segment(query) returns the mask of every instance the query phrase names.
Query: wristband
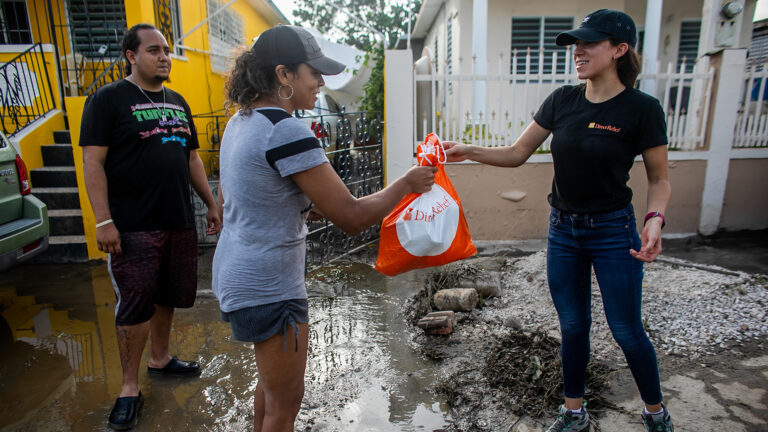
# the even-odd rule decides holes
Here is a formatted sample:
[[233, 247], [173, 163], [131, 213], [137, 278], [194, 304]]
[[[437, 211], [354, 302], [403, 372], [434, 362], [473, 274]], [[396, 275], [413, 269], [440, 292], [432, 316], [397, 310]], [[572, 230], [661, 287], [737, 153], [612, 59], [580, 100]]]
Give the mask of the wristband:
[[661, 218], [662, 222], [662, 224], [661, 228], [664, 228], [666, 224], [666, 220], [663, 214], [657, 211], [653, 211], [655, 212], [651, 212], [647, 213], [644, 219], [644, 227], [648, 220], [652, 218], [657, 217]]
[[96, 228], [99, 228], [103, 226], [107, 225], [114, 222], [113, 221], [112, 219], [107, 219], [107, 220], [100, 222], [95, 225]]

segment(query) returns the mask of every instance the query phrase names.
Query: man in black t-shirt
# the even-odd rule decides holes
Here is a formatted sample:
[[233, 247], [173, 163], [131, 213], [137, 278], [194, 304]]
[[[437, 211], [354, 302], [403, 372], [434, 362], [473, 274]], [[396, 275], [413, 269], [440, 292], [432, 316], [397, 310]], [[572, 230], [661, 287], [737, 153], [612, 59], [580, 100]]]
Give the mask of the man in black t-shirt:
[[181, 95], [163, 86], [171, 67], [169, 47], [163, 35], [149, 24], [137, 24], [127, 31], [122, 41], [129, 74], [127, 78], [101, 88], [86, 100], [82, 121], [80, 143], [83, 148], [85, 182], [96, 219], [98, 249], [109, 254], [108, 265], [117, 297], [115, 323], [123, 373], [122, 389], [109, 418], [109, 426], [117, 430], [130, 429], [136, 425], [143, 400], [138, 384], [138, 369], [148, 336], [152, 332], [151, 355], [148, 364], [148, 373], [182, 376], [198, 376], [200, 365], [193, 361], [183, 361], [171, 356], [168, 347], [174, 307], [192, 307], [196, 296], [197, 256], [197, 238], [189, 188], [190, 184], [207, 205], [208, 234], [216, 234], [220, 227], [220, 219], [197, 149], [198, 143], [190, 109]]

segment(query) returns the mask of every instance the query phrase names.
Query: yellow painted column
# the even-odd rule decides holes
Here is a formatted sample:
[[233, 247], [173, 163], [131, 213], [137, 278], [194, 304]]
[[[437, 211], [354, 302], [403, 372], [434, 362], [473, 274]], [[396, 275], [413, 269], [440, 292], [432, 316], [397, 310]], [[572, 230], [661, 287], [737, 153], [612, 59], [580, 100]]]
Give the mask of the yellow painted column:
[[90, 202], [87, 195], [84, 178], [82, 149], [79, 145], [79, 141], [81, 129], [81, 123], [86, 97], [66, 97], [66, 103], [68, 110], [68, 116], [70, 120], [70, 134], [72, 142], [73, 157], [76, 170], [77, 181], [79, 186], [78, 190], [83, 219], [84, 229], [89, 259], [106, 259], [108, 255], [98, 250], [96, 240], [96, 230], [95, 226], [96, 222]]

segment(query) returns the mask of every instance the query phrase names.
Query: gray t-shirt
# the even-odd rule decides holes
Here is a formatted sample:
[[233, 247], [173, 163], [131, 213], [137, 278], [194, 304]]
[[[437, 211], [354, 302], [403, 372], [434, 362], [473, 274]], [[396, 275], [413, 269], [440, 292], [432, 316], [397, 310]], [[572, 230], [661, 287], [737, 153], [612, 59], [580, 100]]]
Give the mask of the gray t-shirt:
[[279, 108], [264, 108], [251, 111], [249, 115], [239, 112], [230, 119], [223, 136], [220, 157], [220, 191], [224, 198], [223, 229], [216, 248], [213, 264], [213, 290], [224, 312], [287, 300], [306, 298], [305, 277], [305, 239], [307, 232], [305, 221], [310, 201], [290, 176], [328, 162], [320, 143], [306, 124]]

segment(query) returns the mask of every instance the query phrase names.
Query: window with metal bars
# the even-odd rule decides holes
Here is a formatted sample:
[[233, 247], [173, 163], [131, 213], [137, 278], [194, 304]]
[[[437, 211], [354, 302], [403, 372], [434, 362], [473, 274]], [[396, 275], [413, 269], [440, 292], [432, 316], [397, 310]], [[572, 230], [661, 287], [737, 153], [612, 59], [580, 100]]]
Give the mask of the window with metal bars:
[[679, 71], [684, 58], [686, 59], [686, 63], [684, 72], [688, 73], [692, 72], [698, 55], [698, 49], [701, 27], [701, 20], [681, 21], [681, 27], [676, 71]]
[[32, 38], [26, 5], [24, 0], [3, 0], [0, 9], [0, 44], [32, 44]]
[[243, 26], [243, 17], [235, 11], [229, 8], [219, 11], [223, 6], [216, 0], [207, 0], [208, 17], [211, 17], [208, 22], [210, 51], [217, 54], [211, 55], [211, 66], [214, 71], [225, 72], [228, 70], [228, 57], [232, 50], [241, 45], [244, 37]]
[[75, 52], [88, 58], [118, 58], [121, 54], [121, 46], [122, 38], [126, 30], [126, 20], [123, 0], [104, 0], [100, 1], [78, 0], [69, 0], [70, 37]]
[[756, 24], [753, 29], [752, 38], [748, 51], [747, 62], [747, 66], [751, 69], [761, 68], [764, 64], [768, 63], [768, 22], [764, 20], [762, 24]]
[[179, 0], [154, 0], [155, 24], [160, 32], [164, 35], [170, 48], [172, 53], [182, 56], [184, 55], [183, 49], [175, 46], [175, 38], [183, 35], [181, 24], [179, 4]]
[[[511, 29], [510, 74], [524, 74], [528, 65], [529, 73], [539, 73], [539, 63], [542, 62], [542, 72], [547, 74], [556, 73], [564, 73], [567, 62], [571, 61], [566, 55], [566, 49], [555, 44], [556, 35], [573, 27], [573, 17], [513, 17]], [[552, 59], [553, 52], [558, 52], [557, 64], [553, 68]], [[526, 52], [530, 48], [530, 60], [526, 65]], [[517, 49], [517, 68], [514, 67], [514, 55]]]

